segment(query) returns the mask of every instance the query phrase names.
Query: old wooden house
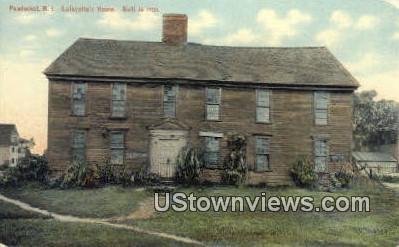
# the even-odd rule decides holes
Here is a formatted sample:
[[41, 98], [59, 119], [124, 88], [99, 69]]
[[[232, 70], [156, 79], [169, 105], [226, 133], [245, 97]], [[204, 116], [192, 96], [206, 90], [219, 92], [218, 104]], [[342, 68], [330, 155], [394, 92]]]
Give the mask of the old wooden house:
[[49, 81], [48, 146], [48, 157], [51, 170], [56, 173], [63, 172], [73, 159], [84, 160], [89, 163], [121, 165], [136, 169], [146, 168], [162, 177], [172, 177], [175, 170], [174, 162], [180, 149], [189, 144], [203, 147], [205, 151], [206, 167], [202, 176], [212, 181], [219, 181], [223, 162], [227, 154], [226, 142], [232, 132], [243, 135], [247, 138], [248, 183], [286, 184], [290, 182], [289, 167], [298, 156], [303, 155], [314, 157], [317, 172], [327, 172], [338, 161], [348, 161], [351, 157], [352, 129], [352, 94], [359, 84], [326, 47], [244, 47], [210, 46], [187, 42], [187, 16], [178, 14], [163, 15], [163, 27], [162, 42], [130, 41], [80, 38], [54, 61], [44, 72]]

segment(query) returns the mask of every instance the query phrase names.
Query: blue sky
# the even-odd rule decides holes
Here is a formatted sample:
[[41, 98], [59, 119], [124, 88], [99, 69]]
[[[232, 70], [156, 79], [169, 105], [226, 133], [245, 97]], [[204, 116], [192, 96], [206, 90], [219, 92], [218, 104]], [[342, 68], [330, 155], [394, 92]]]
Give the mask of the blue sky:
[[[399, 0], [285, 0], [263, 1], [247, 0], [234, 2], [225, 0], [191, 1], [176, 0], [168, 1], [37, 1], [4, 1], [0, 2], [0, 122], [13, 122], [18, 124], [21, 134], [27, 137], [34, 136], [38, 144], [36, 151], [40, 151], [46, 146], [47, 106], [47, 81], [41, 73], [53, 60], [79, 37], [159, 41], [161, 36], [161, 14], [173, 12], [188, 14], [189, 19], [188, 41], [206, 44], [241, 46], [327, 46], [332, 52], [359, 81], [362, 85], [361, 89], [376, 89], [380, 97], [399, 101], [399, 8]], [[60, 10], [62, 6], [67, 7], [71, 5], [77, 7], [84, 6], [96, 8], [97, 6], [114, 7], [117, 11], [113, 13], [67, 13]], [[10, 5], [21, 6], [51, 5], [55, 10], [50, 13], [25, 13], [9, 11]], [[121, 12], [122, 6], [158, 7], [159, 12], [127, 13]]]

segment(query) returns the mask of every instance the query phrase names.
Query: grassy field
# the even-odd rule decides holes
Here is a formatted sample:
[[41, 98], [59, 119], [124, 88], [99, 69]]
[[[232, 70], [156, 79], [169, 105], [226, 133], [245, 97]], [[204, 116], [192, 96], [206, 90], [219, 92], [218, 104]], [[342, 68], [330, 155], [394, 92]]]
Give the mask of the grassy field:
[[61, 222], [51, 219], [46, 218], [41, 215], [23, 210], [11, 204], [0, 201], [0, 242], [10, 246], [103, 246], [191, 246], [174, 241], [143, 234], [132, 232], [128, 230], [111, 228], [107, 226], [91, 224], [77, 223], [69, 223]]
[[[372, 183], [367, 183], [349, 190], [342, 190], [332, 193], [293, 188], [273, 188], [269, 189], [246, 187], [241, 188], [231, 187], [180, 188], [176, 191], [193, 192], [197, 195], [244, 195], [253, 196], [265, 192], [269, 195], [300, 195], [313, 196], [316, 202], [326, 195], [341, 196], [370, 196], [372, 212], [354, 213], [321, 212], [303, 213], [240, 212], [220, 213], [211, 212], [201, 213], [186, 212], [182, 213], [171, 212], [161, 213], [155, 213], [150, 219], [134, 220], [127, 220], [122, 222], [146, 229], [160, 231], [193, 238], [210, 245], [227, 246], [268, 246], [272, 245], [319, 246], [397, 246], [399, 242], [399, 201], [398, 194]], [[111, 229], [104, 226], [75, 224], [71, 223], [66, 224], [35, 217], [8, 206], [0, 216], [0, 242], [9, 239], [16, 243], [23, 244], [30, 239], [34, 242], [44, 241], [50, 245], [96, 245], [112, 244], [117, 245], [128, 245], [135, 242], [140, 246], [154, 245], [158, 246], [169, 245], [175, 246], [177, 243], [167, 241], [122, 230]], [[18, 189], [1, 190], [2, 193], [54, 212], [86, 217], [106, 217], [126, 215], [135, 210], [140, 202], [152, 196], [152, 192], [114, 186], [91, 190], [46, 190], [36, 185], [29, 185]], [[22, 239], [19, 234], [25, 234]]]
[[151, 196], [151, 192], [141, 189], [125, 188], [118, 186], [108, 186], [103, 188], [93, 189], [72, 189], [68, 190], [54, 189], [44, 189], [44, 187], [38, 184], [31, 183], [19, 188], [14, 188], [0, 189], [0, 192], [15, 199], [19, 199], [32, 205], [53, 212], [63, 214], [83, 217], [100, 218], [106, 218], [125, 215], [136, 209], [142, 200]]
[[[272, 189], [266, 192], [270, 195], [280, 196], [285, 195], [300, 195], [313, 196], [317, 202], [325, 195], [342, 196], [368, 195], [371, 199], [371, 212], [356, 213], [320, 212], [307, 213], [257, 212], [217, 213], [213, 212], [201, 213], [184, 212], [180, 213], [170, 211], [166, 213], [157, 213], [155, 217], [148, 220], [128, 221], [126, 223], [160, 231], [182, 235], [201, 240], [212, 245], [258, 246], [273, 245], [287, 245], [318, 246], [322, 245], [347, 246], [397, 246], [399, 242], [399, 199], [395, 193], [378, 186], [372, 186], [372, 188], [361, 188], [341, 191], [333, 194], [325, 192], [319, 192], [293, 188], [277, 189]], [[263, 189], [255, 188], [244, 188], [246, 189], [228, 188], [215, 188], [202, 190], [194, 189], [186, 189], [186, 192], [193, 192], [197, 195], [203, 194], [208, 195], [233, 195], [242, 194], [251, 196], [263, 192]]]

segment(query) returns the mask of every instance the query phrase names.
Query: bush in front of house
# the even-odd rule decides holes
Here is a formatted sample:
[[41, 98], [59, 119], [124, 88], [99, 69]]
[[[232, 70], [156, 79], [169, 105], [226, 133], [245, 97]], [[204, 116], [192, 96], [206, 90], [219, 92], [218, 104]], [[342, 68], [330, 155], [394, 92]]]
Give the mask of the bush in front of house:
[[133, 174], [133, 183], [136, 185], [146, 185], [150, 186], [159, 185], [161, 184], [161, 179], [159, 175], [154, 173], [149, 172], [148, 169], [144, 168], [143, 168], [138, 171], [134, 173]]
[[233, 185], [240, 185], [245, 182], [248, 169], [247, 168], [246, 157], [245, 152], [246, 154], [246, 146], [247, 144], [245, 136], [235, 134], [230, 137], [227, 143], [228, 147], [231, 151], [224, 163], [224, 171], [222, 177], [223, 183]]
[[182, 184], [191, 185], [195, 185], [199, 183], [200, 174], [203, 166], [203, 156], [200, 150], [189, 145], [183, 148], [179, 153], [176, 159], [176, 171], [175, 178], [176, 182]]
[[338, 181], [341, 186], [341, 187], [345, 188], [349, 187], [353, 180], [354, 176], [354, 174], [352, 166], [350, 163], [346, 163], [342, 165], [340, 171], [339, 171], [335, 173], [335, 177]]
[[296, 185], [302, 187], [313, 187], [316, 183], [318, 179], [318, 177], [314, 170], [314, 166], [310, 159], [306, 157], [299, 157], [293, 164], [290, 173], [293, 180]]
[[4, 168], [1, 173], [0, 178], [0, 185], [5, 186], [18, 186], [28, 181], [37, 181], [44, 184], [48, 183], [48, 174], [49, 172], [47, 160], [44, 156], [32, 156], [21, 159], [15, 167], [11, 167], [9, 166]]
[[60, 187], [65, 188], [82, 187], [91, 188], [96, 187], [100, 185], [100, 174], [97, 165], [91, 166], [85, 162], [73, 161], [67, 169], [61, 181]]

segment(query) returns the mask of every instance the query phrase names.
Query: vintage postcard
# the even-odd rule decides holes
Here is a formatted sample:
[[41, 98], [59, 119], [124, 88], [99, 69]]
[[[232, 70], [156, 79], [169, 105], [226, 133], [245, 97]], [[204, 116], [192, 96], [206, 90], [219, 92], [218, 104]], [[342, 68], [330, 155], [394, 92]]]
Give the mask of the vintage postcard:
[[123, 0], [59, 1], [51, 0], [5, 1], [0, 1], [0, 246], [399, 246], [399, 0], [249, 0], [245, 1]]

